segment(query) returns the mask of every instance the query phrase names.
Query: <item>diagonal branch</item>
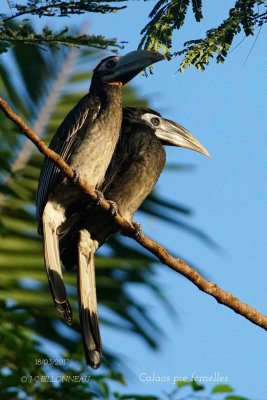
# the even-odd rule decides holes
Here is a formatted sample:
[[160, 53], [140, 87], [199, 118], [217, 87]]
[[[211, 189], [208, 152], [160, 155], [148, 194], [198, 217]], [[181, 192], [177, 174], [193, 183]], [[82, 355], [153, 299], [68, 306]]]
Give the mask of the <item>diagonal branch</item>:
[[[134, 238], [139, 244], [153, 254], [165, 265], [184, 276], [202, 291], [216, 299], [218, 303], [223, 304], [234, 311], [260, 327], [267, 330], [267, 317], [259, 313], [256, 309], [241, 301], [230, 293], [222, 289], [216, 284], [205, 279], [197, 272], [182, 260], [174, 257], [169, 254], [164, 247], [149, 238], [142, 233], [137, 235], [135, 226], [130, 223], [119, 215], [114, 217], [114, 219], [121, 229], [122, 233], [127, 236]], [[39, 136], [32, 130], [25, 123], [19, 116], [15, 114], [5, 101], [0, 96], [0, 107], [8, 118], [16, 124], [21, 132], [29, 138], [37, 147], [41, 153], [53, 160], [56, 164], [65, 174], [68, 178], [74, 178], [74, 172], [57, 153], [48, 148]], [[91, 186], [85, 180], [79, 180], [78, 184], [83, 191], [92, 201], [97, 201], [97, 195]], [[108, 210], [110, 206], [108, 202], [104, 200], [99, 206], [104, 210]]]

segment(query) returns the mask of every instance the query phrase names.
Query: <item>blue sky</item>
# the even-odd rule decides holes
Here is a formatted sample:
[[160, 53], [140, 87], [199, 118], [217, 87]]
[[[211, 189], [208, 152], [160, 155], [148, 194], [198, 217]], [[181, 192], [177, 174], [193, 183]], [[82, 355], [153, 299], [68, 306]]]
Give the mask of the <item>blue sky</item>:
[[[202, 229], [221, 245], [222, 251], [216, 252], [191, 235], [150, 218], [145, 218], [140, 214], [135, 217], [142, 223], [144, 232], [181, 256], [197, 265], [211, 280], [264, 313], [267, 307], [266, 283], [267, 279], [267, 255], [266, 248], [267, 200], [266, 113], [267, 93], [265, 80], [267, 59], [266, 44], [266, 29], [263, 28], [247, 61], [245, 62], [255, 38], [248, 38], [230, 54], [225, 65], [212, 63], [203, 74], [191, 68], [182, 75], [177, 72], [179, 59], [158, 63], [155, 67], [154, 75], [147, 78], [140, 76], [135, 79], [135, 85], [140, 93], [151, 100], [151, 106], [167, 117], [184, 125], [203, 143], [212, 155], [211, 159], [186, 150], [171, 148], [167, 150], [168, 162], [180, 162], [194, 165], [194, 171], [180, 173], [165, 171], [158, 184], [158, 191], [162, 196], [188, 206], [195, 211], [189, 222]], [[189, 282], [164, 266], [155, 266], [158, 272], [157, 278], [177, 312], [178, 318], [172, 318], [153, 297], [137, 288], [132, 292], [150, 306], [151, 312], [165, 331], [166, 337], [162, 338], [161, 350], [153, 353], [139, 339], [102, 328], [103, 342], [109, 348], [117, 348], [133, 372], [126, 391], [158, 394], [173, 389], [172, 381], [174, 376], [208, 376], [216, 373], [227, 378], [229, 384], [235, 388], [238, 394], [261, 400], [266, 398], [265, 382], [267, 378], [266, 363], [267, 339], [265, 332], [201, 292]], [[140, 31], [147, 21], [147, 16], [152, 6], [151, 2], [131, 2], [128, 10], [119, 13], [105, 16], [90, 15], [91, 32], [130, 41], [123, 53], [135, 49], [140, 41]], [[207, 0], [204, 7], [205, 22], [198, 24], [188, 15], [184, 29], [174, 35], [174, 48], [180, 49], [184, 41], [201, 37], [207, 29], [215, 26], [227, 15], [227, 11], [235, 1], [216, 2]], [[154, 375], [169, 377], [170, 382], [141, 382], [140, 374]], [[70, 25], [72, 20], [57, 20], [56, 24]], [[237, 39], [236, 44], [243, 38], [242, 34]]]

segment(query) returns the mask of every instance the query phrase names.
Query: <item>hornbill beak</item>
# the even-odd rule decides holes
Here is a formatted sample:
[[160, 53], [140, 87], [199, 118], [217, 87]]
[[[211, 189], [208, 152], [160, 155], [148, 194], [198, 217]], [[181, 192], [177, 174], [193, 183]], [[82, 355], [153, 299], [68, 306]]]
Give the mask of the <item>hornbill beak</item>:
[[162, 143], [163, 144], [173, 146], [181, 147], [191, 149], [198, 152], [210, 157], [209, 153], [201, 143], [185, 128], [179, 124], [167, 119], [162, 118], [162, 123], [157, 128], [155, 133]]
[[154, 51], [141, 50], [137, 50], [129, 53], [124, 56], [118, 58], [117, 64], [112, 73], [108, 75], [103, 77], [103, 81], [109, 83], [120, 83], [124, 85], [132, 79], [140, 72], [147, 67], [161, 60], [165, 59], [165, 57], [159, 53]]

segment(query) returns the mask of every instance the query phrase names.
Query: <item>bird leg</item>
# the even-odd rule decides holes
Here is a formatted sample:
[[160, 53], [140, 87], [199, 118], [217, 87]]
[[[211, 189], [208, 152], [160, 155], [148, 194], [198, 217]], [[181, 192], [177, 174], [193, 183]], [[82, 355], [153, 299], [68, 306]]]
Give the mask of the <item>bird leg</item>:
[[109, 203], [110, 207], [108, 211], [113, 217], [117, 215], [118, 213], [118, 207], [115, 201], [105, 199], [104, 195], [101, 191], [97, 190], [95, 190], [95, 191], [97, 195], [97, 203], [95, 204], [99, 205], [105, 200]]
[[133, 227], [134, 225], [135, 231], [133, 235], [135, 237], [139, 237], [142, 233], [142, 228], [141, 224], [140, 224], [136, 222], [132, 222]]
[[[102, 192], [98, 190], [95, 190], [97, 196], [97, 200], [96, 204], [99, 205], [105, 200], [109, 203], [110, 207], [108, 211], [111, 213], [111, 216], [116, 216], [118, 213], [118, 208], [117, 203], [111, 200], [106, 200]], [[80, 177], [79, 173], [75, 170], [73, 171], [74, 173], [72, 179], [73, 183], [75, 184], [79, 184], [80, 182]]]
[[135, 230], [133, 231], [130, 229], [122, 230], [121, 233], [123, 236], [127, 236], [135, 238], [139, 237], [142, 233], [142, 228], [141, 224], [140, 224], [136, 222], [132, 222], [130, 223], [134, 226]]
[[109, 213], [110, 211], [111, 216], [116, 217], [114, 216], [118, 215], [118, 206], [116, 202], [111, 200], [105, 200], [109, 203], [110, 207], [108, 211]]

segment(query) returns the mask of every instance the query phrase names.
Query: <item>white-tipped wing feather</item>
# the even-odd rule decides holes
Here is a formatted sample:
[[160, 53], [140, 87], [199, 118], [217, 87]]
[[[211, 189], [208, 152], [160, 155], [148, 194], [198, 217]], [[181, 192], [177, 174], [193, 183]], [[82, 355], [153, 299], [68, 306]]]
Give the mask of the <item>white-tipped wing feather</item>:
[[98, 368], [101, 362], [102, 348], [100, 335], [97, 305], [94, 258], [95, 252], [98, 247], [98, 243], [92, 240], [87, 230], [81, 230], [78, 245], [78, 292], [79, 302], [80, 322], [82, 333], [85, 354], [87, 365], [88, 365], [95, 369]]
[[68, 324], [72, 324], [72, 312], [71, 307], [68, 301], [65, 287], [60, 263], [58, 243], [57, 229], [59, 225], [59, 220], [58, 222], [56, 218], [51, 220], [51, 214], [54, 214], [51, 211], [52, 206], [50, 202], [45, 209], [43, 217], [44, 250], [44, 258], [50, 289], [56, 308], [58, 312]]

